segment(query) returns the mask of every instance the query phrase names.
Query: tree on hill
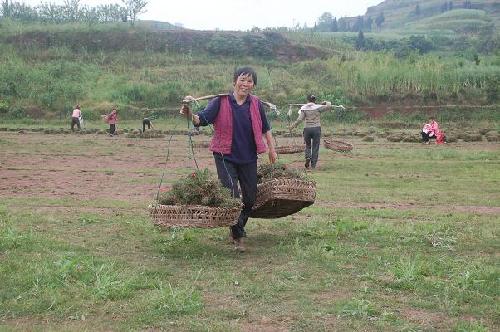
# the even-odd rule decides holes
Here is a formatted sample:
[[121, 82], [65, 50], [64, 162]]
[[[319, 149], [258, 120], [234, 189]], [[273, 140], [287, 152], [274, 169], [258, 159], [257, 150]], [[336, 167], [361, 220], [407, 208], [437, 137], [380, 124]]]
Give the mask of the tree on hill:
[[36, 20], [38, 16], [37, 11], [29, 6], [23, 3], [15, 2], [4, 0], [2, 3], [2, 16], [24, 21]]
[[9, 2], [8, 0], [4, 0], [3, 2], [2, 0], [1, 10], [2, 8], [2, 16], [5, 17], [10, 17], [10, 11]]
[[359, 31], [363, 30], [364, 26], [364, 21], [363, 16], [358, 16], [354, 25], [353, 28], [354, 31]]
[[453, 2], [451, 1], [447, 1], [446, 3], [445, 1], [441, 7], [441, 12], [444, 12], [453, 10]]
[[338, 31], [338, 27], [337, 20], [334, 16], [331, 23], [331, 26], [330, 31], [332, 32], [336, 32]]
[[379, 12], [381, 13], [376, 17], [375, 22], [377, 26], [378, 30], [379, 28], [380, 30], [381, 26], [385, 20], [384, 14], [383, 12]]
[[416, 17], [420, 16], [421, 12], [420, 7], [418, 2], [415, 7], [415, 11], [414, 12], [415, 16], [418, 16]]
[[80, 12], [80, 0], [65, 0], [64, 3], [64, 17], [65, 15], [67, 21], [73, 22], [74, 21], [78, 21]]
[[134, 25], [138, 15], [141, 13], [145, 12], [145, 8], [148, 4], [149, 0], [122, 0], [122, 2], [127, 10], [129, 16], [131, 21], [131, 24]]
[[[127, 21], [130, 14], [130, 9], [121, 6], [117, 4], [99, 5], [97, 7], [81, 6], [80, 4], [81, 0], [65, 0], [64, 5], [58, 5], [50, 2], [46, 3], [42, 2], [39, 6], [31, 7], [22, 3], [6, 0], [2, 0], [1, 5], [1, 13], [3, 17], [8, 17], [12, 19], [24, 21], [51, 23], [76, 22], [83, 22], [90, 23], [102, 22], [100, 23]], [[136, 16], [140, 11], [136, 12]]]
[[418, 51], [419, 54], [423, 54], [427, 53], [433, 49], [434, 47], [433, 42], [428, 39], [424, 36], [417, 36], [413, 35], [409, 37], [407, 41], [408, 47], [414, 50]]
[[350, 26], [346, 18], [344, 17], [340, 17], [338, 21], [338, 31], [349, 31]]
[[331, 13], [325, 12], [318, 18], [318, 23], [316, 26], [316, 31], [327, 32], [333, 31], [337, 31], [337, 18], [333, 17]]
[[364, 34], [362, 30], [361, 29], [358, 33], [358, 36], [356, 40], [355, 47], [358, 50], [363, 50], [365, 47], [366, 42], [365, 39]]
[[364, 29], [366, 31], [370, 31], [372, 30], [373, 20], [371, 16], [369, 16], [366, 20], [365, 18]]

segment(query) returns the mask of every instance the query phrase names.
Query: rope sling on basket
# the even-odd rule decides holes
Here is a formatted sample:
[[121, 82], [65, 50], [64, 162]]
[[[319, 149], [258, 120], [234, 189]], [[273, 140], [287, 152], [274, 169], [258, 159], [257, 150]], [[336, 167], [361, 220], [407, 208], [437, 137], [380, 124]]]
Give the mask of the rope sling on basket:
[[[257, 185], [257, 198], [250, 216], [257, 218], [263, 218], [267, 219], [284, 217], [293, 214], [314, 203], [316, 196], [316, 185], [314, 181], [301, 178], [282, 177], [278, 174], [271, 174], [271, 178], [264, 180]], [[258, 168], [260, 173], [264, 167], [278, 168], [282, 167], [281, 171], [287, 168], [281, 165], [262, 165]]]
[[[167, 204], [160, 204], [160, 195], [161, 179], [160, 182], [156, 199], [156, 202], [149, 206], [149, 212], [154, 224], [163, 228], [180, 227], [197, 227], [204, 228], [227, 227], [235, 224], [241, 212], [242, 202], [232, 197], [233, 203], [228, 205], [225, 197], [226, 205], [220, 206], [208, 206], [219, 204], [209, 200], [211, 195], [212, 197], [218, 193], [222, 195], [222, 190], [226, 190], [216, 181], [219, 186], [215, 186], [214, 182], [211, 183], [212, 187], [205, 188], [205, 190], [199, 199], [202, 204], [189, 204], [194, 200], [185, 198], [180, 204], [176, 204], [172, 201]], [[198, 165], [194, 156], [194, 145], [191, 135], [188, 135], [190, 150], [196, 166], [197, 171], [184, 180], [190, 187], [182, 187], [180, 183], [177, 189], [181, 196], [189, 193], [189, 188], [196, 187], [205, 184], [208, 177], [208, 171], [206, 168], [203, 172], [198, 170]], [[183, 108], [189, 109], [189, 103], [207, 99], [211, 99], [224, 94], [218, 95], [210, 95], [183, 102]], [[277, 112], [276, 106], [267, 102], [262, 103]], [[168, 163], [170, 152], [170, 146], [168, 149], [166, 167]], [[189, 181], [196, 181], [199, 176], [201, 183], [194, 183]], [[189, 117], [188, 119], [188, 130], [189, 128]]]
[[336, 140], [328, 139], [324, 139], [324, 144], [325, 148], [336, 151], [341, 152], [348, 152], [352, 150], [353, 148], [352, 144], [349, 143]]

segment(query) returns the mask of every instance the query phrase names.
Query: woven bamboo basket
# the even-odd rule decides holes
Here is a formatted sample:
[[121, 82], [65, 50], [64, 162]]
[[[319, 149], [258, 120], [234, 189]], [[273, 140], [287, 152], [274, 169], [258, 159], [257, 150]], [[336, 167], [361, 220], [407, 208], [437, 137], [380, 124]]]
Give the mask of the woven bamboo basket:
[[345, 142], [334, 140], [328, 139], [324, 139], [324, 144], [325, 148], [336, 151], [341, 152], [348, 152], [352, 150], [353, 148], [354, 147], [350, 144]]
[[166, 205], [154, 204], [149, 207], [150, 216], [152, 217], [154, 224], [163, 228], [179, 227], [206, 228], [225, 227], [230, 226], [236, 223], [241, 211], [241, 207], [231, 208], [212, 207], [197, 205], [184, 205], [180, 206], [174, 205]]
[[275, 148], [276, 153], [279, 154], [291, 154], [300, 153], [304, 152], [305, 148], [305, 146], [303, 145], [292, 145], [290, 146], [279, 146]]
[[316, 195], [316, 182], [297, 179], [276, 178], [258, 185], [257, 192], [257, 198], [250, 216], [257, 218], [265, 218], [267, 219], [284, 217], [293, 214], [314, 203]]

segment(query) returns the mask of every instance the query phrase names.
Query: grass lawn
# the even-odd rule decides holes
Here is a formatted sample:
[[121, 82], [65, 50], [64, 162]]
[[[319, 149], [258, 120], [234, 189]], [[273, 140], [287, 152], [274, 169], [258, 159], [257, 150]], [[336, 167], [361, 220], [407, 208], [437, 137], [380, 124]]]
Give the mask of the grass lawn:
[[[389, 143], [384, 138], [365, 143], [358, 138], [343, 138], [354, 145], [353, 152], [344, 154], [321, 148], [319, 169], [309, 174], [317, 183], [317, 199], [314, 205], [294, 215], [276, 220], [250, 219], [247, 228], [247, 253], [236, 253], [227, 240], [227, 229], [181, 229], [161, 230], [153, 226], [147, 214], [147, 206], [156, 195], [161, 177], [165, 187], [194, 168], [185, 136], [160, 139], [133, 139], [100, 135], [46, 135], [39, 133], [0, 132], [0, 330], [52, 330], [67, 331], [96, 330], [251, 331], [434, 331], [494, 331], [500, 329], [499, 282], [500, 149], [498, 143], [480, 142], [469, 143], [461, 142], [441, 146], [410, 143]], [[211, 154], [205, 149], [195, 149], [195, 157], [200, 167], [214, 168]], [[293, 167], [303, 167], [302, 155], [296, 154], [279, 157]]]

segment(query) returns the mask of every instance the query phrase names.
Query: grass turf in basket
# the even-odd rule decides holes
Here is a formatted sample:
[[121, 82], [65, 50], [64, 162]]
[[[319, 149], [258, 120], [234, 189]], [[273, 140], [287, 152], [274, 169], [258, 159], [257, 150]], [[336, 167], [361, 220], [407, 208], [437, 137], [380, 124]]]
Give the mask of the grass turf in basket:
[[274, 179], [278, 178], [293, 179], [298, 179], [307, 181], [311, 181], [307, 176], [305, 172], [296, 169], [290, 168], [284, 163], [277, 162], [273, 164], [262, 164], [258, 166], [257, 175], [257, 180], [258, 184]]
[[211, 207], [232, 208], [240, 207], [241, 203], [240, 199], [233, 198], [229, 189], [222, 186], [218, 180], [210, 173], [208, 169], [198, 170], [183, 178], [174, 183], [171, 190], [160, 195], [158, 203], [162, 205], [199, 205]]

